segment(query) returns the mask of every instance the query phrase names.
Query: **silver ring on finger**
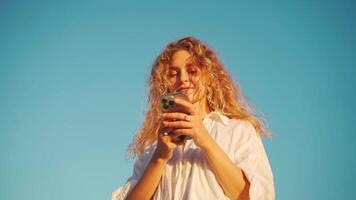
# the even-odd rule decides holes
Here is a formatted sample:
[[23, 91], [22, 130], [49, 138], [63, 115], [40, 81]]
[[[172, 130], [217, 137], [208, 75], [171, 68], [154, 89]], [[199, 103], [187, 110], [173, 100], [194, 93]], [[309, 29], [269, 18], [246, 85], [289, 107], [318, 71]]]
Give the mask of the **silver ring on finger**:
[[191, 120], [191, 117], [189, 115], [185, 115], [184, 120], [188, 122], [192, 121]]

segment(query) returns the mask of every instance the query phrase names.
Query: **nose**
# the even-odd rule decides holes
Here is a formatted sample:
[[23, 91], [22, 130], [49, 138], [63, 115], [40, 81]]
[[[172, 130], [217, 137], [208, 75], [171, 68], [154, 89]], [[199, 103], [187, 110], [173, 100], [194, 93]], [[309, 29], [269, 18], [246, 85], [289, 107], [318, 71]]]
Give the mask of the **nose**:
[[180, 74], [180, 75], [179, 79], [181, 83], [188, 82], [189, 80], [189, 75], [186, 70], [182, 70]]

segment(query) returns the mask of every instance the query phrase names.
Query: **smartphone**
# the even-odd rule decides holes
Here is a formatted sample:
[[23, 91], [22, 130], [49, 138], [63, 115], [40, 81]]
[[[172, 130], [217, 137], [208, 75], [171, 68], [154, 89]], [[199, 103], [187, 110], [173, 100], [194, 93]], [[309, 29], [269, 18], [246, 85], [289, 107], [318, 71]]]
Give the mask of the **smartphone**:
[[188, 98], [186, 94], [181, 92], [177, 92], [179, 93], [167, 93], [161, 96], [160, 101], [160, 106], [163, 112], [166, 112], [174, 109], [176, 105], [174, 101], [175, 98], [179, 98], [188, 101]]
[[[178, 93], [167, 93], [161, 96], [160, 101], [160, 108], [161, 108], [163, 112], [168, 112], [174, 110], [176, 106], [174, 99], [177, 98], [183, 99], [187, 101], [189, 101], [189, 100], [186, 94], [181, 92], [176, 92]], [[175, 138], [176, 143], [177, 142], [181, 142], [192, 138], [186, 135], [181, 135]]]

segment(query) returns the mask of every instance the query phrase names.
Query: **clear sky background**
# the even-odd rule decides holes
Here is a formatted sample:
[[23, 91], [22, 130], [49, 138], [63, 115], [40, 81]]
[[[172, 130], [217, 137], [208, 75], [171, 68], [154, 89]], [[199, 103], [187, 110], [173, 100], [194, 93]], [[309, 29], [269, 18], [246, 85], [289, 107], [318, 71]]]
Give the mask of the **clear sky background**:
[[273, 140], [263, 140], [274, 174], [277, 199], [351, 199], [355, 197], [356, 161], [355, 128], [356, 76], [356, 5], [354, 1], [311, 1], [307, 0], [289, 1], [150, 1], [112, 1], [84, 0], [40, 1], [0, 0], [0, 200], [32, 199], [37, 200], [55, 200], [72, 199], [87, 200], [110, 199], [112, 191], [124, 183], [131, 174], [133, 161], [125, 160], [125, 151], [133, 136], [142, 122], [146, 99], [146, 81], [151, 64], [167, 43], [185, 36], [192, 35], [209, 44], [216, 52], [228, 70], [239, 84], [248, 98], [266, 118], [268, 127], [274, 134]]

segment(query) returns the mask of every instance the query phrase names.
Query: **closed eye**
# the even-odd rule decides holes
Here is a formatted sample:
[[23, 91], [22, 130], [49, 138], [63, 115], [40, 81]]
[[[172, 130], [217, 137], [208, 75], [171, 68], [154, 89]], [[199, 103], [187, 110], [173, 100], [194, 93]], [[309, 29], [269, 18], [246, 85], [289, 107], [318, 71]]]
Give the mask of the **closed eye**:
[[176, 70], [169, 70], [168, 75], [170, 77], [176, 76], [178, 73]]

